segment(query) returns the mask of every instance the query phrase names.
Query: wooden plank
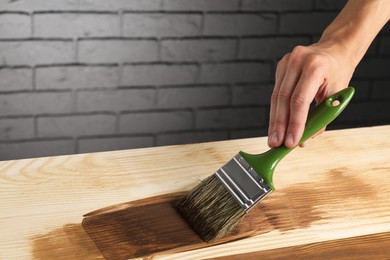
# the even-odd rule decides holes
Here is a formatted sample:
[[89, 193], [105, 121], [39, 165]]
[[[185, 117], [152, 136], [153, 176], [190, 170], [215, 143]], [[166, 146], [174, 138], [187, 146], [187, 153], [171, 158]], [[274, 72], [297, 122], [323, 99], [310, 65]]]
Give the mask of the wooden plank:
[[[247, 139], [188, 145], [131, 150], [0, 162], [0, 231], [0, 259], [44, 259], [46, 255], [58, 259], [73, 259], [77, 256], [84, 259], [96, 259], [104, 257], [81, 225], [85, 213], [108, 207], [118, 210], [118, 205], [129, 205], [136, 200], [185, 191], [194, 186], [198, 180], [207, 177], [240, 150], [252, 153], [259, 153], [266, 148], [266, 138]], [[283, 160], [277, 168], [274, 180], [277, 190], [259, 205], [259, 213], [246, 217], [247, 221], [252, 218], [258, 218], [261, 224], [253, 226], [247, 231], [259, 235], [211, 246], [192, 242], [188, 245], [182, 245], [164, 248], [160, 253], [153, 253], [155, 259], [193, 259], [218, 257], [270, 250], [380, 233], [390, 232], [390, 180], [389, 176], [390, 168], [390, 126], [376, 127], [327, 132], [309, 144], [307, 148], [296, 150]], [[101, 216], [109, 212], [105, 210], [89, 216]]]
[[285, 259], [333, 259], [331, 260], [340, 259], [389, 259], [390, 253], [390, 232], [376, 234], [332, 240], [328, 241], [288, 247], [243, 254], [213, 258], [210, 259], [214, 260], [252, 260], [265, 259], [269, 260], [278, 259], [278, 260]]

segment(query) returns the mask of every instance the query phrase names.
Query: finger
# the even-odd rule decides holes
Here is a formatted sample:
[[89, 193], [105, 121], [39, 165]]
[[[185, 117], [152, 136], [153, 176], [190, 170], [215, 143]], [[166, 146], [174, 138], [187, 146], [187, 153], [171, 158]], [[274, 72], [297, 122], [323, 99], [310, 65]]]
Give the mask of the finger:
[[270, 113], [269, 117], [268, 138], [268, 144], [271, 148], [272, 139], [276, 137], [273, 133], [274, 124], [275, 120], [277, 104], [277, 100], [278, 92], [280, 88], [281, 84], [286, 73], [286, 70], [290, 54], [287, 54], [278, 63], [275, 75], [275, 84], [273, 92], [271, 98]]
[[278, 93], [276, 104], [276, 110], [274, 118], [273, 131], [273, 136], [271, 144], [271, 147], [277, 147], [281, 145], [284, 141], [286, 130], [288, 125], [290, 110], [290, 99], [297, 82], [300, 76], [301, 70], [296, 58], [290, 57], [287, 68], [286, 74], [280, 86]]
[[311, 139], [312, 139], [321, 134], [326, 130], [326, 127], [325, 127], [320, 130], [309, 139], [300, 144], [299, 146], [302, 148], [306, 147], [308, 143], [310, 140]]
[[302, 73], [301, 77], [294, 92], [291, 97], [290, 110], [290, 116], [287, 130], [286, 135], [285, 146], [292, 148], [298, 145], [303, 133], [311, 101], [313, 100], [319, 88], [322, 84], [324, 80], [323, 74], [321, 69], [308, 67]]
[[326, 127], [325, 127], [320, 130], [315, 134], [310, 138], [314, 138], [322, 134], [326, 129]]

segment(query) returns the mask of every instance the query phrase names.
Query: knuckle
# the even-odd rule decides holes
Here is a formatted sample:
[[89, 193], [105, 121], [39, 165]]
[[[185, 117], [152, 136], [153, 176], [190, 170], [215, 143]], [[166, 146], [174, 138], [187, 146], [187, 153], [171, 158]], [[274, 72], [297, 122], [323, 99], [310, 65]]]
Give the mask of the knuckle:
[[291, 53], [288, 53], [284, 55], [280, 61], [279, 59], [278, 66], [280, 64], [281, 65], [287, 62], [288, 62], [289, 59], [291, 55]]
[[313, 55], [309, 57], [305, 63], [304, 68], [304, 69], [311, 72], [311, 73], [321, 71], [324, 67], [325, 62], [326, 62], [322, 56], [320, 55]]
[[290, 93], [289, 93], [285, 91], [279, 91], [277, 98], [278, 100], [282, 101], [286, 101], [290, 99]]
[[299, 55], [303, 53], [301, 52], [304, 52], [306, 48], [307, 47], [300, 45], [298, 45], [294, 47], [291, 53], [293, 54], [291, 55]]
[[291, 98], [291, 105], [294, 107], [300, 107], [306, 104], [306, 99], [303, 95], [299, 94], [293, 94]]
[[274, 91], [271, 96], [271, 101], [272, 103], [276, 103], [278, 99], [278, 93], [275, 91]]
[[286, 120], [280, 117], [276, 117], [274, 121], [275, 126], [284, 126], [286, 124]]
[[303, 126], [303, 122], [296, 120], [291, 120], [289, 123], [289, 129], [293, 131], [296, 131], [302, 128]]
[[280, 60], [279, 60], [277, 64], [277, 70], [284, 66], [285, 61], [284, 58]]
[[291, 53], [289, 58], [290, 62], [295, 62], [300, 59], [302, 59], [302, 57], [306, 47], [299, 45], [295, 47], [294, 48]]

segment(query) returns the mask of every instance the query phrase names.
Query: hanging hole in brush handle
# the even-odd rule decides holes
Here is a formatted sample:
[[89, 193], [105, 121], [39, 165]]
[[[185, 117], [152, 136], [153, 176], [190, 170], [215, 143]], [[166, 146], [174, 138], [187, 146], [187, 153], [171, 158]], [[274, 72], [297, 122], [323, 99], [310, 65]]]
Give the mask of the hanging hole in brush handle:
[[331, 101], [333, 102], [331, 103], [333, 107], [335, 107], [339, 105], [340, 105], [340, 101], [338, 100], [333, 100], [335, 101]]
[[323, 102], [318, 105], [314, 110], [309, 113], [305, 127], [304, 133], [299, 143], [300, 145], [306, 140], [315, 134], [334, 120], [345, 108], [353, 97], [355, 91], [353, 87], [348, 87], [334, 94], [329, 97]]

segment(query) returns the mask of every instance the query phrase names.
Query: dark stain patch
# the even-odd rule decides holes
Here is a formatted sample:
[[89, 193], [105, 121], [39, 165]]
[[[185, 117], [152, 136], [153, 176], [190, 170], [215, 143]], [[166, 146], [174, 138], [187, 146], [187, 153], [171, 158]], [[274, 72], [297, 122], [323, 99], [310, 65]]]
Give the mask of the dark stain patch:
[[365, 207], [377, 199], [375, 188], [359, 179], [354, 172], [347, 168], [337, 168], [329, 171], [321, 181], [295, 184], [274, 192], [242, 218], [236, 227], [228, 236], [213, 243], [206, 243], [194, 232], [174, 207], [174, 203], [183, 193], [166, 194], [159, 196], [114, 205], [94, 211], [85, 215], [82, 225], [71, 224], [42, 236], [33, 237], [34, 251], [34, 258], [39, 259], [72, 259], [76, 258], [90, 259], [88, 258], [99, 259], [103, 254], [106, 259], [127, 259], [135, 257], [149, 257], [161, 253], [172, 253], [192, 250], [230, 242], [276, 230], [283, 232], [289, 230], [305, 228], [328, 218], [327, 211], [341, 208], [346, 209], [353, 214], [353, 209]]
[[[126, 259], [136, 257], [142, 257], [162, 252], [178, 252], [201, 248], [228, 242], [257, 234], [268, 232], [274, 229], [270, 226], [259, 229], [266, 216], [257, 211], [256, 218], [244, 218], [232, 232], [229, 236], [214, 243], [209, 244], [205, 242], [193, 231], [174, 206], [174, 202], [184, 193], [173, 193], [131, 202], [127, 208], [123, 204], [119, 204], [116, 212], [112, 206], [101, 211], [96, 211], [91, 214], [87, 214], [83, 222], [83, 226], [101, 251], [106, 259]], [[257, 230], [253, 230], [253, 226], [258, 227]]]
[[81, 224], [69, 224], [45, 234], [32, 237], [32, 247], [33, 249], [32, 254], [33, 258], [38, 260], [55, 259], [67, 260], [80, 259], [105, 259], [83, 228]]

